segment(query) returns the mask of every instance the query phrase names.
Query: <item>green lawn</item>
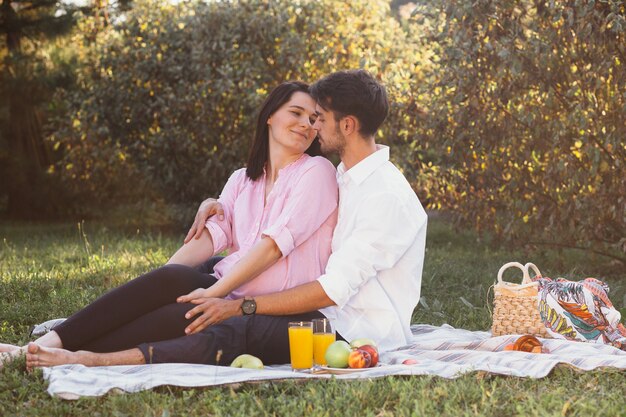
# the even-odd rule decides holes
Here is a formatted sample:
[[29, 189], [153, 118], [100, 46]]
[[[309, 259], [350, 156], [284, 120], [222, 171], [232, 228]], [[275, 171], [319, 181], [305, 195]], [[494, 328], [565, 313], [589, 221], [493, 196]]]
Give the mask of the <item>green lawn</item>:
[[[199, 389], [162, 388], [152, 391], [68, 402], [49, 397], [40, 371], [26, 373], [23, 363], [16, 362], [0, 370], [0, 416], [113, 415], [117, 416], [232, 415], [390, 416], [453, 416], [476, 415], [509, 416], [625, 416], [626, 373], [614, 371], [580, 373], [567, 368], [556, 369], [549, 377], [539, 380], [522, 379], [473, 373], [451, 381], [435, 377], [393, 377], [371, 381], [319, 381], [246, 384], [227, 387]], [[182, 234], [146, 229], [113, 228], [89, 223], [80, 228], [75, 224], [12, 224], [4, 222], [0, 227], [0, 342], [25, 343], [31, 325], [51, 318], [66, 316], [95, 298], [104, 291], [163, 263], [182, 241]], [[483, 330], [489, 328], [488, 290], [500, 265], [511, 260], [536, 263], [548, 277], [558, 275], [576, 279], [593, 276], [606, 280], [611, 286], [610, 297], [625, 316], [626, 286], [624, 267], [601, 257], [574, 251], [555, 252], [542, 248], [511, 250], [498, 245], [490, 246], [471, 233], [454, 231], [442, 220], [431, 220], [429, 228], [422, 294], [424, 299], [414, 314], [415, 323], [448, 324], [469, 329]]]

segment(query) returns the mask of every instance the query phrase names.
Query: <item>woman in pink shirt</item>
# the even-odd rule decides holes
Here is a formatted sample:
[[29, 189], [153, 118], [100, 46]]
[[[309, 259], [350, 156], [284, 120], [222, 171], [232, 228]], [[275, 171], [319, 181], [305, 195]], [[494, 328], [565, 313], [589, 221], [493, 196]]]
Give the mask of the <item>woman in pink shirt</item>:
[[[274, 89], [262, 105], [247, 166], [232, 173], [219, 198], [224, 210], [224, 218], [207, 221], [203, 235], [184, 244], [171, 258], [165, 266], [145, 274], [109, 292], [72, 316], [35, 342], [40, 347], [61, 348], [71, 351], [109, 352], [136, 347], [142, 351], [148, 364], [152, 361], [148, 343], [178, 338], [193, 332], [188, 326], [198, 317], [187, 317], [189, 312], [202, 298], [225, 297], [242, 300], [242, 314], [254, 314], [254, 301], [243, 298], [279, 291], [314, 280], [323, 273], [331, 250], [331, 239], [337, 216], [338, 193], [334, 166], [319, 154], [319, 144], [312, 126], [316, 117], [315, 102], [308, 92], [308, 85], [300, 82], [286, 82]], [[200, 272], [196, 267], [226, 249], [229, 255], [216, 264], [212, 275]], [[0, 344], [4, 356], [12, 357], [25, 348]]]

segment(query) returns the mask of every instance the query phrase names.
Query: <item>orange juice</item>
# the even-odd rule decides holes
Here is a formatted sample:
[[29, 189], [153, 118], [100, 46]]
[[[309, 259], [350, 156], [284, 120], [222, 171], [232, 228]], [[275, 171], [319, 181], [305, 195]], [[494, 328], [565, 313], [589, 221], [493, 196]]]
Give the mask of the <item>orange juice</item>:
[[314, 360], [315, 364], [320, 365], [326, 365], [325, 353], [329, 345], [335, 341], [335, 333], [313, 333], [313, 346]]
[[290, 324], [288, 331], [289, 335], [290, 354], [292, 369], [307, 369], [313, 367], [313, 331], [311, 322], [304, 322], [304, 325], [294, 325]]

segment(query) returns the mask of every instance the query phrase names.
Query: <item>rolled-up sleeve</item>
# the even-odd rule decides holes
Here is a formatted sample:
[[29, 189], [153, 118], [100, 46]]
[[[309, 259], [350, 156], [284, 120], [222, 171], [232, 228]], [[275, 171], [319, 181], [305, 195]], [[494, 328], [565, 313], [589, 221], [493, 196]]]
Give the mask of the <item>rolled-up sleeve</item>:
[[297, 182], [292, 188], [281, 213], [273, 223], [263, 230], [263, 234], [273, 239], [285, 258], [295, 248], [312, 236], [331, 215], [336, 215], [338, 200], [338, 189], [336, 179], [336, 170], [330, 162], [324, 158], [315, 158], [308, 169], [304, 171]]
[[242, 182], [245, 178], [245, 169], [241, 169], [234, 172], [230, 177], [223, 189], [218, 200], [221, 205], [224, 212], [224, 220], [219, 220], [216, 215], [211, 217], [205, 222], [205, 226], [209, 232], [212, 238], [215, 253], [219, 253], [232, 246], [233, 242], [233, 214], [235, 201], [239, 192]]
[[363, 201], [363, 207], [358, 208], [360, 212], [356, 219], [355, 229], [336, 251], [330, 255], [325, 274], [317, 279], [328, 296], [339, 308], [343, 307], [362, 285], [376, 276], [378, 271], [392, 268], [404, 254], [415, 240], [419, 230], [426, 222], [425, 216], [416, 215], [417, 208], [413, 209], [399, 199], [397, 195], [390, 193], [379, 193]]

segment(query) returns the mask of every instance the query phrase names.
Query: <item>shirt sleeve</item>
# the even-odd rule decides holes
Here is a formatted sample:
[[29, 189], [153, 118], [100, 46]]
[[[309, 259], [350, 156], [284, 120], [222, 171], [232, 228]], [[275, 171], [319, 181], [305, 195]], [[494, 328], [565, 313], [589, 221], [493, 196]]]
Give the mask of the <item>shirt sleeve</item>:
[[224, 220], [219, 220], [216, 215], [211, 217], [206, 221], [205, 226], [211, 235], [214, 247], [214, 253], [218, 253], [223, 251], [233, 245], [233, 217], [234, 207], [236, 199], [239, 194], [242, 183], [245, 179], [245, 169], [241, 169], [236, 171], [230, 176], [221, 193], [218, 201], [222, 206], [224, 213]]
[[275, 241], [283, 256], [286, 257], [295, 248], [312, 236], [331, 215], [335, 215], [338, 203], [338, 188], [336, 180], [336, 171], [332, 163], [324, 158], [315, 158], [312, 165], [300, 176], [298, 181], [291, 189], [281, 213], [277, 219], [263, 231], [263, 235], [270, 237]]
[[377, 276], [378, 271], [392, 268], [409, 248], [416, 239], [421, 228], [426, 222], [425, 216], [420, 215], [418, 207], [413, 207], [405, 201], [401, 201], [400, 197], [391, 193], [380, 193], [374, 198], [367, 198], [355, 209], [360, 211], [357, 215], [354, 230], [330, 256], [325, 273], [317, 279], [328, 296], [340, 308], [347, 304], [350, 298], [369, 280]]

